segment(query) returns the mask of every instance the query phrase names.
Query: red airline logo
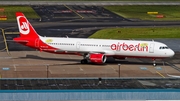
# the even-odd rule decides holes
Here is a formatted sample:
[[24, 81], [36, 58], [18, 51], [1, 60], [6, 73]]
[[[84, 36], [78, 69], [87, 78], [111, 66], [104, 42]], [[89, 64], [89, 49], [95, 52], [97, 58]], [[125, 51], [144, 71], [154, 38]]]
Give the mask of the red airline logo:
[[28, 30], [28, 27], [27, 22], [22, 22], [22, 25], [20, 25], [21, 29], [24, 31]]
[[134, 45], [134, 44], [118, 43], [120, 42], [116, 43], [118, 44], [112, 44], [110, 48], [112, 49], [110, 50], [122, 51], [120, 50], [129, 51], [143, 51], [144, 53], [144, 51], [148, 52], [148, 44], [146, 43], [139, 43]]

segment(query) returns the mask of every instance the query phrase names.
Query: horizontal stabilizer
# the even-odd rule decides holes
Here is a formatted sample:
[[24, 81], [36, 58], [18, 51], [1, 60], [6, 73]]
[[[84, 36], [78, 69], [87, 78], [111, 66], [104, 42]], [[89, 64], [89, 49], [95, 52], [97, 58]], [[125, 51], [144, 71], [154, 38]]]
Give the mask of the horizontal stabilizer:
[[24, 40], [16, 40], [16, 42], [21, 42], [28, 43], [30, 41]]
[[28, 43], [29, 41], [23, 38], [17, 37], [19, 38], [16, 38], [12, 39], [16, 42], [21, 43]]
[[26, 40], [14, 40], [15, 42], [22, 43], [28, 43], [30, 41]]

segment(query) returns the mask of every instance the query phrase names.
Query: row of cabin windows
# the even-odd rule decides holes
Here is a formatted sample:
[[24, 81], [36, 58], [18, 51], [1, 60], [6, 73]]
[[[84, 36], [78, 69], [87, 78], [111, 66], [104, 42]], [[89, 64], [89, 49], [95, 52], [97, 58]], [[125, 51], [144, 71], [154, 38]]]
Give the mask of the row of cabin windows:
[[49, 43], [47, 44], [58, 45], [71, 45], [71, 46], [76, 44], [68, 43]]
[[112, 45], [101, 45], [89, 44], [81, 44], [81, 46], [94, 46], [99, 47], [97, 46], [102, 47], [100, 46], [105, 47], [110, 47]]
[[[112, 45], [101, 45], [89, 44], [79, 44], [82, 46], [95, 46], [98, 47], [96, 46], [102, 47], [100, 46], [105, 47], [110, 47]], [[68, 43], [49, 43], [47, 44], [56, 45], [74, 45], [76, 44]]]
[[99, 45], [89, 44], [81, 44], [81, 46], [97, 46]]

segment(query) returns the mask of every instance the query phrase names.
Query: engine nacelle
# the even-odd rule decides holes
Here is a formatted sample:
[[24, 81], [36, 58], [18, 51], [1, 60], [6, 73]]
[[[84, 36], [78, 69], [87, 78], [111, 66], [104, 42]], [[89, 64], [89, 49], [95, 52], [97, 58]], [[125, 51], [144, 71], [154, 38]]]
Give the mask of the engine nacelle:
[[92, 63], [96, 63], [101, 64], [106, 62], [107, 57], [103, 54], [97, 53], [93, 53], [95, 54], [91, 54], [89, 55], [89, 59]]

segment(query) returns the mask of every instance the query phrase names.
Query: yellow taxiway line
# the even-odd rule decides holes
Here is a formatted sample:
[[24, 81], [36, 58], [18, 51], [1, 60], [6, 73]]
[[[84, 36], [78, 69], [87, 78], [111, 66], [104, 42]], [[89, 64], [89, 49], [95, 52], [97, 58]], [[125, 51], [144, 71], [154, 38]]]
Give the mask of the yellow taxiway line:
[[18, 32], [5, 32], [5, 34], [21, 34]]
[[4, 31], [4, 29], [0, 28], [2, 32], [3, 38], [4, 38], [5, 48], [8, 54], [9, 54], [9, 52], [7, 42]]
[[159, 72], [157, 71], [155, 72], [161, 76], [161, 77], [165, 78], [166, 77]]
[[85, 17], [82, 16], [78, 13], [66, 5], [64, 5], [65, 7], [72, 11], [83, 19]]

